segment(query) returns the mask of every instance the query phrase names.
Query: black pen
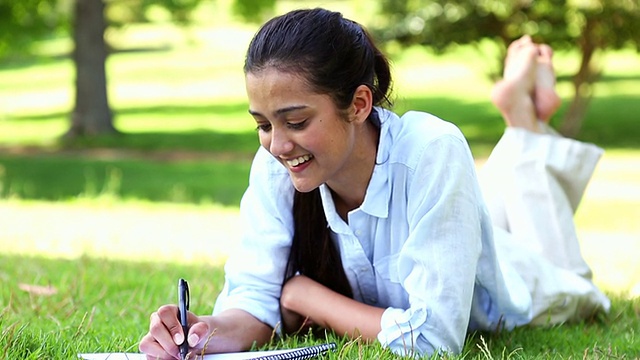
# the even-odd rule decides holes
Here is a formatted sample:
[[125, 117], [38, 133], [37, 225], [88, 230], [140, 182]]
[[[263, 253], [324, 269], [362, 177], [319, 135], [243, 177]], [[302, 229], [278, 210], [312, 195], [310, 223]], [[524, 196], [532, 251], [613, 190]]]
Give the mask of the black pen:
[[179, 346], [180, 356], [181, 360], [185, 360], [187, 356], [189, 349], [189, 345], [187, 340], [188, 334], [188, 322], [187, 320], [188, 316], [189, 304], [190, 300], [189, 289], [187, 281], [181, 278], [178, 283], [178, 317], [183, 330], [184, 338], [183, 342]]

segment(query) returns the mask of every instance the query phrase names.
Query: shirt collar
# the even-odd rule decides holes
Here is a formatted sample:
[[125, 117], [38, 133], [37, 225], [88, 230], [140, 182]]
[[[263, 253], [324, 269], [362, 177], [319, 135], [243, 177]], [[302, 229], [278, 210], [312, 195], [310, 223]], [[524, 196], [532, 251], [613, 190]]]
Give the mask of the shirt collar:
[[389, 161], [390, 153], [394, 140], [391, 131], [391, 124], [394, 123], [393, 118], [397, 116], [392, 112], [388, 110], [376, 107], [380, 121], [380, 135], [377, 152], [376, 161], [363, 203], [360, 207], [361, 210], [375, 217], [384, 218], [388, 216], [390, 201]]

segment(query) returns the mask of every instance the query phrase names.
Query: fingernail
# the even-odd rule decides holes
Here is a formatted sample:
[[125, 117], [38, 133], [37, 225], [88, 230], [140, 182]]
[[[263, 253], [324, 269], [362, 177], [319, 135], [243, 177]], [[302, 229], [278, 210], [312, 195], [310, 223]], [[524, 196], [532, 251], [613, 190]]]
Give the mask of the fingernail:
[[174, 336], [174, 341], [176, 345], [181, 345], [183, 343], [184, 339], [183, 335], [179, 333], [176, 333]]
[[195, 334], [191, 334], [188, 338], [188, 342], [191, 347], [194, 347], [198, 344], [199, 340], [199, 336]]

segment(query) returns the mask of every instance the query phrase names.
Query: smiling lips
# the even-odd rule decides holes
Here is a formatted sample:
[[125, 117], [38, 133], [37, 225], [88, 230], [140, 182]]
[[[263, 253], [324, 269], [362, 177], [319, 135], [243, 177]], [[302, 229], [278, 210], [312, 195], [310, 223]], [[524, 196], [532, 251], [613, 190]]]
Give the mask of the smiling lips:
[[313, 156], [309, 154], [307, 154], [291, 160], [286, 160], [287, 164], [291, 167], [296, 167], [308, 161], [313, 158]]

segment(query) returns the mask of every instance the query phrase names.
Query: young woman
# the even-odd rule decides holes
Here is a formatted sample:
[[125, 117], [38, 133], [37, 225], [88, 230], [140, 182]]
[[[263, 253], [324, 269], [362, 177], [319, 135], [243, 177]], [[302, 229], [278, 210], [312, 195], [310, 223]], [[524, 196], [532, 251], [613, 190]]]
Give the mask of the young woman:
[[468, 145], [457, 127], [426, 113], [410, 112], [401, 117], [382, 107], [388, 103], [391, 80], [389, 63], [360, 25], [328, 10], [296, 10], [267, 22], [251, 41], [244, 66], [250, 114], [256, 121], [261, 146], [251, 168], [250, 183], [240, 205], [245, 227], [240, 251], [225, 264], [226, 282], [211, 316], [189, 315], [190, 333], [182, 334], [173, 304], [164, 306], [152, 314], [149, 333], [142, 339], [139, 349], [151, 358], [176, 358], [185, 335], [191, 347], [200, 352], [213, 332], [205, 352], [241, 351], [270, 340], [273, 331], [291, 333], [308, 324], [379, 343], [401, 354], [431, 354], [439, 351], [460, 352], [468, 330], [506, 328], [527, 324], [551, 324], [581, 318], [609, 307], [609, 301], [591, 282], [589, 269], [580, 254], [572, 216], [601, 151], [598, 147], [557, 136], [545, 123], [558, 106], [550, 49], [523, 37], [510, 46], [503, 80], [495, 86], [492, 96], [508, 127], [484, 168], [482, 193]]

